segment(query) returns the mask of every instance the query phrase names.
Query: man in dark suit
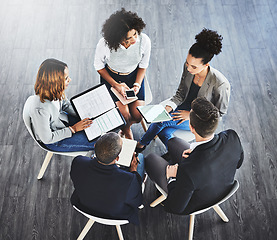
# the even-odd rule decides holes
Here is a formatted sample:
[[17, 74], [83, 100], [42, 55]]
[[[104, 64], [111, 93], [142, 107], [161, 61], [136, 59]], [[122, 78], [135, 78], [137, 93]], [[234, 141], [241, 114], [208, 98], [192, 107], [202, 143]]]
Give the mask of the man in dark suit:
[[234, 182], [234, 176], [237, 168], [241, 166], [244, 157], [242, 147], [238, 136], [234, 130], [230, 130], [224, 131], [218, 134], [214, 134], [218, 124], [219, 118], [219, 113], [217, 108], [205, 98], [201, 97], [193, 101], [189, 117], [190, 119], [190, 129], [195, 136], [196, 142], [189, 144], [183, 140], [178, 138], [173, 138], [169, 140], [168, 149], [172, 165], [163, 158], [151, 153], [145, 159], [145, 167], [149, 177], [168, 193], [167, 199], [163, 202], [165, 210], [172, 213], [188, 215], [193, 212], [209, 206], [221, 200], [230, 190]]
[[112, 132], [104, 135], [98, 139], [95, 145], [95, 150], [96, 158], [90, 158], [82, 156], [77, 156], [72, 163], [70, 175], [75, 189], [71, 198], [71, 203], [84, 212], [99, 217], [117, 219], [127, 219], [129, 222], [137, 224], [139, 223], [138, 214], [138, 208], [142, 203], [141, 176], [136, 172], [138, 161], [135, 155], [130, 166], [129, 172], [120, 169], [116, 164], [119, 157], [118, 156], [122, 148], [122, 140], [117, 134]]

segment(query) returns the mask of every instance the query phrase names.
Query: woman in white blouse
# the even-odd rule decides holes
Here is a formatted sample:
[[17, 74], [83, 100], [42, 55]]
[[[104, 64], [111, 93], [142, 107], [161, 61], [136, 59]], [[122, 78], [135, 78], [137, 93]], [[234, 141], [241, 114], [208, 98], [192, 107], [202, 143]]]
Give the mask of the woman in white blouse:
[[[95, 54], [94, 67], [100, 75], [100, 81], [106, 85], [112, 97], [126, 121], [126, 125], [122, 129], [122, 133], [126, 138], [133, 139], [133, 135], [130, 127], [133, 123], [137, 123], [141, 121], [141, 116], [136, 107], [144, 104], [144, 78], [149, 62], [151, 47], [151, 42], [148, 36], [140, 31], [146, 26], [142, 19], [137, 16], [137, 14], [126, 10], [123, 7], [121, 10], [116, 12], [109, 17], [104, 24], [102, 30], [103, 38], [100, 39], [97, 45]], [[115, 88], [122, 96], [126, 98], [126, 90], [133, 89], [138, 98], [139, 99], [127, 105], [123, 105], [118, 99], [110, 90], [111, 87]]]

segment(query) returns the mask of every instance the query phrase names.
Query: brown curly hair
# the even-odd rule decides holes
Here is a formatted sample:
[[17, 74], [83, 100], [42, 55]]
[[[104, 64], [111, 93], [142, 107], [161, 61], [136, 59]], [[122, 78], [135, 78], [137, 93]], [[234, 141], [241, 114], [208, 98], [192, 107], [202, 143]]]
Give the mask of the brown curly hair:
[[127, 34], [130, 30], [134, 29], [135, 30], [140, 34], [143, 28], [146, 26], [142, 18], [138, 17], [137, 13], [132, 12], [130, 11], [126, 11], [123, 7], [121, 10], [114, 13], [107, 19], [103, 25], [102, 30], [102, 34], [110, 50], [114, 50], [117, 51], [122, 41], [123, 41], [127, 38]]
[[65, 84], [65, 80], [64, 71], [67, 66], [67, 64], [58, 60], [54, 59], [46, 59], [40, 66], [37, 74], [35, 86], [34, 87], [36, 95], [40, 95], [40, 101], [44, 103], [46, 99], [50, 101], [57, 100], [62, 100], [64, 97]]

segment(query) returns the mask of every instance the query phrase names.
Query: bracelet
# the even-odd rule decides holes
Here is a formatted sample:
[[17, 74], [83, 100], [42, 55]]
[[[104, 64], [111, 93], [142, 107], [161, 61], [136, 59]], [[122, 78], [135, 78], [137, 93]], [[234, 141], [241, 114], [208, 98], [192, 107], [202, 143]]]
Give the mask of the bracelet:
[[76, 133], [72, 127], [70, 125], [69, 128], [74, 135]]
[[139, 88], [142, 86], [140, 84], [135, 82], [133, 85], [133, 86], [137, 86]]

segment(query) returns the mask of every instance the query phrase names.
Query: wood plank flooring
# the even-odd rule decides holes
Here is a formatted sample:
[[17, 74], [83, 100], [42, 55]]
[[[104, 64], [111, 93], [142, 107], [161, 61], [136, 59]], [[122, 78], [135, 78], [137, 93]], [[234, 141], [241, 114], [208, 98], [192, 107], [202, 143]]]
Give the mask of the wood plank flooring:
[[[230, 107], [221, 124], [222, 129], [234, 128], [240, 135], [245, 152], [245, 162], [236, 177], [240, 182], [240, 190], [227, 202], [221, 206], [231, 221], [227, 224], [222, 222], [215, 212], [210, 211], [196, 217], [194, 239], [205, 240], [209, 239], [242, 240], [277, 240], [276, 220], [277, 216], [277, 150], [276, 146], [277, 120], [277, 9], [275, 0], [129, 0], [24, 0], [0, 0], [0, 160], [0, 240], [56, 239], [60, 240], [76, 239], [88, 219], [73, 210], [69, 200], [73, 189], [69, 174], [72, 157], [54, 156], [42, 180], [38, 181], [36, 177], [46, 154], [33, 141], [25, 128], [22, 118], [23, 105], [28, 96], [32, 94], [37, 70], [42, 61], [50, 57], [60, 59], [68, 64], [72, 81], [66, 93], [69, 97], [98, 83], [99, 77], [93, 66], [93, 62], [96, 44], [101, 36], [101, 27], [105, 19], [118, 9], [124, 7], [128, 10], [135, 11], [143, 18], [147, 25], [144, 32], [151, 38], [152, 44], [151, 60], [147, 73], [153, 95], [153, 103], [157, 103], [173, 95], [178, 85], [188, 49], [194, 42], [194, 37], [204, 27], [216, 30], [223, 36], [223, 52], [212, 60], [211, 65], [221, 71], [229, 80], [232, 85]], [[168, 214], [159, 206], [153, 209], [148, 206], [155, 197], [155, 189], [152, 182], [148, 180], [144, 197], [145, 208], [140, 211], [140, 226], [126, 225], [122, 227], [124, 239], [139, 240], [175, 240], [188, 238], [188, 217]], [[116, 228], [95, 224], [87, 235], [86, 239], [117, 239]], [[158, 139], [147, 148], [146, 154], [153, 151], [161, 154], [166, 150]], [[142, 135], [143, 131], [140, 125], [134, 125], [133, 129], [136, 140]]]

